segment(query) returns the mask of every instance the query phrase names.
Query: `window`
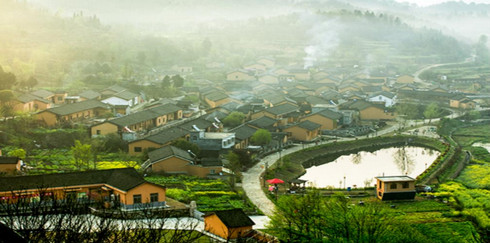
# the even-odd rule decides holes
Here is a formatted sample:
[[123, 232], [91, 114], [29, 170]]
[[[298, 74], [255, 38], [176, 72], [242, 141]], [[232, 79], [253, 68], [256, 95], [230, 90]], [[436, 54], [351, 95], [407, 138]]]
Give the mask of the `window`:
[[402, 184], [402, 188], [409, 188], [409, 182], [403, 182]]
[[96, 134], [99, 135], [101, 134], [101, 130], [96, 130]]
[[150, 196], [150, 202], [154, 203], [152, 202], [158, 202], [158, 195], [159, 197], [158, 193], [151, 193]]
[[395, 183], [391, 183], [390, 185], [390, 189], [397, 189], [397, 184]]
[[59, 96], [57, 98], [58, 101], [62, 101], [63, 99], [63, 97]]
[[210, 172], [210, 174], [216, 174], [216, 171], [213, 169], [211, 169]]
[[134, 147], [134, 152], [142, 152], [142, 147]]
[[142, 199], [141, 194], [137, 194], [133, 195], [133, 204], [142, 203]]
[[380, 182], [378, 185], [379, 190], [380, 189], [382, 188], [382, 184]]

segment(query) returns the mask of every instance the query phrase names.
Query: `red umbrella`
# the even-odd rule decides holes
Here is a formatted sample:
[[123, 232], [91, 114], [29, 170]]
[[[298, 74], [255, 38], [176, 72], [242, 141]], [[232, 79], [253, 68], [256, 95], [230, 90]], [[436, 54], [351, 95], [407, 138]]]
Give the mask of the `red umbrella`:
[[272, 179], [270, 179], [266, 181], [270, 184], [277, 184], [284, 183], [284, 181], [280, 179], [276, 178]]

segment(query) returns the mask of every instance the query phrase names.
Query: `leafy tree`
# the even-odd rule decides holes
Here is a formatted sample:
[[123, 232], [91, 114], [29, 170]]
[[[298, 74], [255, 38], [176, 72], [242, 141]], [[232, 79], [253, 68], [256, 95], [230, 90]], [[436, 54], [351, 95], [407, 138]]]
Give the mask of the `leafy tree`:
[[79, 140], [75, 140], [75, 145], [71, 147], [71, 151], [74, 159], [75, 161], [75, 166], [79, 169], [80, 169], [85, 165], [88, 169], [90, 159], [92, 159], [92, 146], [89, 144], [82, 144]]
[[25, 159], [26, 157], [26, 151], [24, 149], [20, 148], [19, 149], [15, 149], [9, 152], [8, 155], [9, 156], [13, 157], [17, 157], [21, 159]]
[[385, 210], [382, 206], [375, 202], [371, 202], [367, 203], [363, 206], [352, 206], [351, 201], [342, 194], [337, 194], [330, 198], [322, 197], [318, 191], [312, 191], [303, 196], [282, 196], [276, 205], [276, 209], [272, 217], [268, 228], [277, 236], [282, 240], [292, 242], [382, 242], [388, 238], [390, 226], [392, 222], [392, 218]]
[[481, 114], [480, 111], [474, 110], [468, 112], [464, 115], [465, 119], [470, 120], [476, 120], [481, 118]]
[[427, 106], [423, 114], [424, 114], [424, 117], [429, 119], [429, 124], [431, 123], [431, 119], [435, 118], [440, 116], [441, 112], [440, 108], [439, 107], [436, 103], [431, 103], [431, 104]]
[[171, 79], [173, 82], [174, 87], [182, 87], [184, 84], [184, 77], [183, 79], [180, 75], [176, 75], [171, 78]]
[[0, 90], [11, 89], [16, 83], [16, 77], [14, 74], [5, 72], [1, 66], [0, 67]]
[[29, 90], [32, 90], [34, 86], [36, 86], [38, 84], [38, 80], [32, 76], [30, 76], [28, 80], [25, 83]]
[[167, 75], [162, 79], [161, 83], [161, 87], [163, 88], [167, 88], [171, 86], [171, 78]]
[[404, 116], [407, 119], [416, 119], [419, 114], [418, 108], [416, 104], [406, 103], [401, 103], [396, 106], [396, 112], [400, 115]]
[[272, 138], [271, 133], [267, 130], [263, 129], [259, 129], [253, 134], [251, 138], [251, 142], [255, 145], [263, 146], [267, 145], [271, 142]]
[[0, 90], [0, 101], [1, 105], [3, 105], [13, 100], [15, 97], [14, 93], [10, 90]]
[[245, 114], [235, 111], [231, 113], [228, 116], [223, 119], [223, 124], [228, 127], [235, 127], [243, 123], [243, 122], [245, 118]]

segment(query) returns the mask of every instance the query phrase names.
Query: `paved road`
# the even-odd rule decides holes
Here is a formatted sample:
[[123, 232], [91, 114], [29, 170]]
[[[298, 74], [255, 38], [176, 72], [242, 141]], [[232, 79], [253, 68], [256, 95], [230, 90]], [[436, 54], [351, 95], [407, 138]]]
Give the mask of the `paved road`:
[[[265, 170], [265, 165], [272, 166], [279, 158], [279, 153], [274, 153], [265, 157], [258, 163], [247, 171], [242, 174], [242, 186], [246, 194], [254, 205], [255, 205], [267, 216], [272, 216], [275, 206], [273, 202], [267, 197], [261, 187], [263, 182], [260, 176]], [[384, 135], [399, 130], [399, 123], [376, 132], [378, 136]], [[428, 124], [428, 119], [424, 121], [407, 121], [405, 128], [409, 129], [413, 126], [418, 126], [424, 124]], [[282, 151], [282, 156], [301, 150], [302, 146], [296, 144], [295, 146]], [[337, 141], [344, 141], [351, 140], [354, 138], [342, 138]], [[459, 114], [454, 113], [446, 117], [453, 118]], [[441, 119], [437, 118], [432, 120], [432, 122], [436, 122]], [[428, 132], [425, 136], [430, 136]], [[375, 135], [373, 132], [370, 137]], [[332, 142], [331, 140], [324, 143]], [[312, 144], [307, 146], [314, 146]]]

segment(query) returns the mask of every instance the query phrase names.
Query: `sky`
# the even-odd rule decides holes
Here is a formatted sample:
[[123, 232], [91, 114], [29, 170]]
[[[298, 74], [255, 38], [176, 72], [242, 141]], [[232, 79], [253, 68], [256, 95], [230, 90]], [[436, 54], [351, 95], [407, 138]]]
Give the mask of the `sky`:
[[[436, 4], [451, 1], [449, 0], [397, 0], [395, 1], [402, 2], [414, 3], [420, 6], [427, 6]], [[473, 2], [478, 3], [483, 3], [490, 4], [490, 0], [455, 0], [457, 1], [461, 1], [469, 3]]]

